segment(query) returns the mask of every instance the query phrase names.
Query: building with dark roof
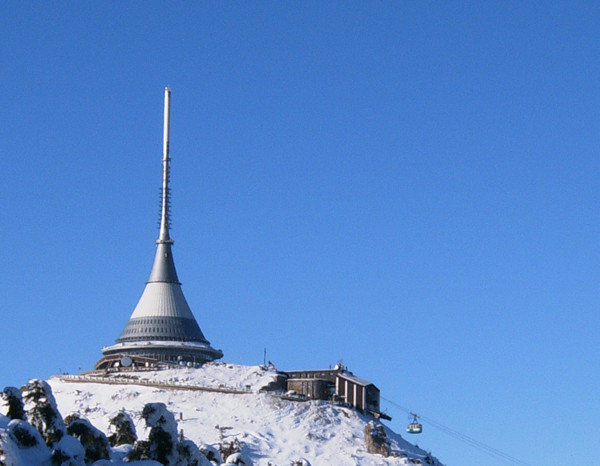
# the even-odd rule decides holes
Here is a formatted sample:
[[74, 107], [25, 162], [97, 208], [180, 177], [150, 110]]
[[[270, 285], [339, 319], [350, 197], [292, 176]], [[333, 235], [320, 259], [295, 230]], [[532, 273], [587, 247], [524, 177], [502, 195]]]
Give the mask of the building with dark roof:
[[330, 400], [351, 406], [363, 412], [367, 412], [377, 417], [381, 417], [385, 419], [392, 419], [380, 411], [380, 390], [372, 383], [356, 376], [339, 363], [334, 369], [316, 370], [286, 371], [287, 381], [286, 386], [287, 390], [310, 399]]

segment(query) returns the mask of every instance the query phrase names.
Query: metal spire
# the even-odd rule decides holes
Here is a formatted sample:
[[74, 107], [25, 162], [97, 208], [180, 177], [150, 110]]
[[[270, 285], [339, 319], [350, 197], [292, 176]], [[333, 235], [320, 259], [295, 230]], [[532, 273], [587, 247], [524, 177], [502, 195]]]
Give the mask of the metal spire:
[[170, 100], [171, 90], [166, 86], [164, 97], [164, 119], [163, 142], [163, 157], [162, 161], [163, 167], [162, 194], [161, 210], [160, 231], [157, 243], [173, 243], [173, 241], [169, 235], [169, 222], [170, 218], [169, 207], [170, 200], [169, 185], [169, 164], [170, 160], [169, 153], [169, 141], [170, 119]]
[[163, 141], [163, 156], [162, 160], [163, 168], [160, 231], [157, 241], [157, 249], [154, 262], [148, 282], [160, 282], [179, 283], [172, 255], [171, 246], [174, 242], [170, 237], [169, 231], [170, 221], [170, 215], [169, 211], [170, 199], [169, 182], [170, 178], [169, 163], [170, 163], [169, 150], [170, 112], [170, 102], [171, 90], [166, 86], [164, 97], [164, 118]]

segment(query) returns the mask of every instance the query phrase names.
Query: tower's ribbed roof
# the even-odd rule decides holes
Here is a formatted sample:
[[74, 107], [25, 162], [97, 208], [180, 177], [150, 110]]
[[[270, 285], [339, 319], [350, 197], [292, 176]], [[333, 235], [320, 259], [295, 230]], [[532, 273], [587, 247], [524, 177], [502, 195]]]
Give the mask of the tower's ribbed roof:
[[146, 286], [142, 295], [130, 318], [153, 317], [176, 317], [194, 319], [193, 315], [184, 296], [180, 285], [171, 283], [159, 282], [149, 282]]
[[181, 285], [178, 280], [171, 249], [171, 243], [164, 243], [159, 241], [151, 273], [142, 295], [117, 343], [146, 340], [194, 341], [201, 343], [208, 343], [198, 325], [181, 289]]

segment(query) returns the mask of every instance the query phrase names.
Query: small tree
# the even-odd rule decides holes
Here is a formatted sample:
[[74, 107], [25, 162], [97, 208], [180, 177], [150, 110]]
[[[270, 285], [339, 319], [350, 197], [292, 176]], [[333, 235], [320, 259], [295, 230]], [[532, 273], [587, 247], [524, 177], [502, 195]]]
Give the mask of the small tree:
[[142, 441], [136, 441], [131, 452], [127, 456], [127, 462], [134, 462], [146, 460], [150, 459], [150, 441], [140, 440]]
[[213, 465], [220, 465], [224, 462], [221, 454], [219, 450], [213, 446], [204, 444], [199, 447], [200, 451], [207, 460]]
[[50, 387], [47, 382], [38, 379], [34, 379], [21, 388], [25, 405], [26, 418], [28, 422], [38, 430], [49, 447], [53, 448], [56, 443], [59, 442], [66, 433], [66, 428], [63, 420], [58, 410], [56, 402]]
[[105, 434], [96, 428], [86, 419], [79, 418], [77, 415], [66, 417], [67, 433], [78, 439], [85, 451], [85, 457], [84, 459], [86, 464], [92, 464], [98, 460], [110, 458], [110, 446], [107, 438]]
[[149, 403], [144, 406], [142, 416], [150, 430], [148, 441], [136, 442], [129, 460], [145, 459], [151, 459], [159, 462], [165, 465], [172, 466], [176, 464], [177, 458], [177, 426], [173, 414], [168, 411], [164, 403]]
[[13, 420], [26, 420], [24, 406], [22, 398], [21, 390], [15, 387], [8, 386], [4, 388], [3, 392], [1, 394], [2, 398], [8, 406], [8, 411], [6, 415]]
[[124, 411], [120, 411], [119, 413], [110, 419], [109, 424], [111, 426], [115, 429], [115, 432], [108, 437], [111, 446], [129, 445], [133, 445], [136, 443], [137, 437], [135, 425], [131, 417]]
[[180, 441], [177, 446], [178, 458], [176, 466], [214, 466], [202, 453], [198, 447], [192, 440], [185, 440]]
[[222, 457], [227, 459], [233, 455], [241, 452], [242, 446], [237, 438], [230, 442], [224, 441], [219, 444], [220, 450]]

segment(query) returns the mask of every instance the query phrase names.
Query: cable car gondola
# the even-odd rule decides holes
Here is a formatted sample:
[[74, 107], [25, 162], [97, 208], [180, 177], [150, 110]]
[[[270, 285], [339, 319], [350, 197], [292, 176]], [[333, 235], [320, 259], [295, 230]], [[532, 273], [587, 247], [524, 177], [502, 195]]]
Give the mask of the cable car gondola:
[[412, 422], [408, 424], [407, 429], [407, 433], [414, 434], [418, 434], [422, 433], [422, 426], [423, 425], [418, 422], [418, 417], [416, 414], [412, 413], [410, 414], [414, 417], [413, 418]]

